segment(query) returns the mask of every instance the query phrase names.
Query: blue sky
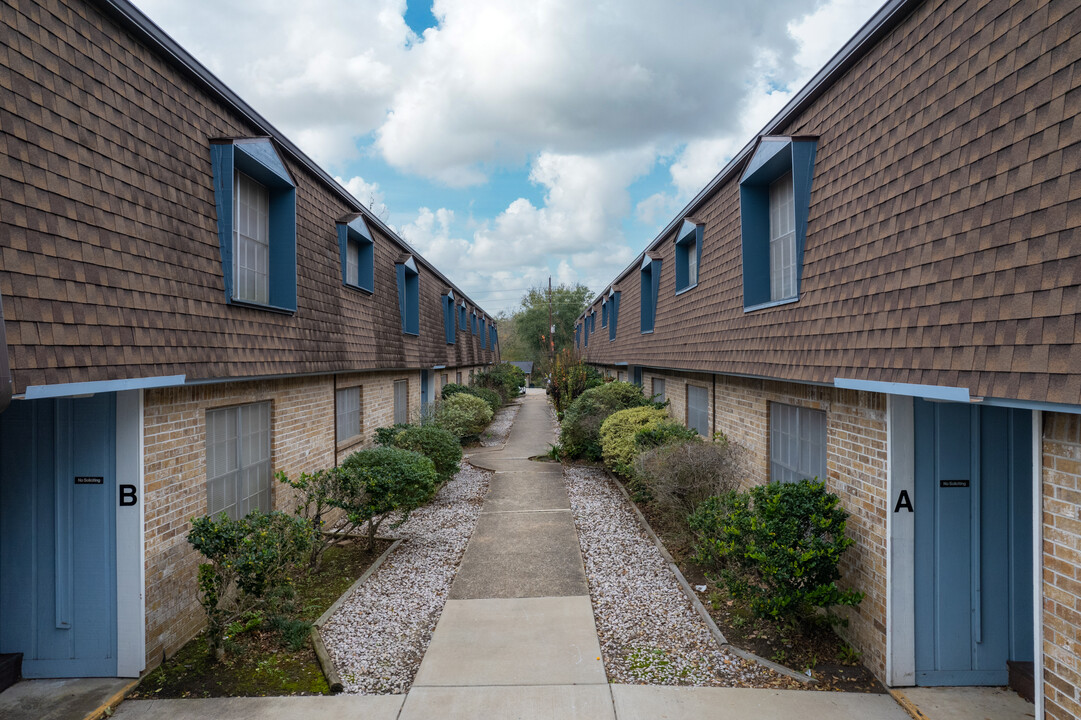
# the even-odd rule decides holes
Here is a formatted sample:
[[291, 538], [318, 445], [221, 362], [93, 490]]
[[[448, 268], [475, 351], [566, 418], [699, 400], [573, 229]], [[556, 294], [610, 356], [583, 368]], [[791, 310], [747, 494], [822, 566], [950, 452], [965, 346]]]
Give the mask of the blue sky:
[[843, 44], [879, 8], [879, 0], [678, 1], [634, 0], [606, 3], [571, 0], [446, 0], [408, 5], [402, 0], [185, 0], [135, 0], [137, 5], [490, 312], [512, 311], [528, 287], [548, 282], [582, 282], [598, 293]]

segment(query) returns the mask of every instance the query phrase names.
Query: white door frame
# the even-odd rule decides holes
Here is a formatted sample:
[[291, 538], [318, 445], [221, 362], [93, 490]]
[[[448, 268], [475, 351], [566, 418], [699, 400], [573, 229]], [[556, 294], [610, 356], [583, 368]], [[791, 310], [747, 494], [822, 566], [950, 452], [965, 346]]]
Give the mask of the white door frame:
[[887, 641], [886, 674], [888, 684], [893, 687], [915, 686], [915, 587], [914, 578], [915, 532], [913, 503], [914, 499], [914, 439], [913, 398], [909, 396], [887, 395], [887, 435], [888, 439], [887, 468]]
[[117, 677], [139, 677], [145, 666], [146, 636], [145, 597], [144, 484], [143, 389], [120, 391], [116, 393], [116, 544]]

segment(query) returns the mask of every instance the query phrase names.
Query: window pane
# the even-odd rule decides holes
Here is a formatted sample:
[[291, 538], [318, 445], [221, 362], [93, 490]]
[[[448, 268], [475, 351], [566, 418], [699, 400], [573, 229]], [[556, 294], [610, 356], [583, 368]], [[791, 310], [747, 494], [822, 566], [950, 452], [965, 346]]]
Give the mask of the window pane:
[[336, 438], [339, 443], [361, 435], [361, 394], [360, 387], [353, 387], [336, 391], [337, 401]]
[[687, 385], [687, 426], [696, 430], [702, 437], [710, 438], [708, 419], [708, 391], [702, 387]]
[[778, 482], [797, 482], [804, 479], [826, 480], [827, 446], [827, 428], [826, 415], [823, 411], [771, 402], [770, 409], [770, 438], [771, 480]]
[[660, 378], [653, 378], [652, 381], [651, 394], [655, 401], [662, 402], [666, 401], [665, 388], [665, 380]]
[[352, 285], [359, 285], [359, 243], [355, 240], [347, 240], [346, 277], [346, 282]]
[[769, 244], [770, 270], [770, 300], [788, 299], [796, 296], [795, 227], [793, 187], [792, 175], [791, 171], [770, 185], [769, 200], [770, 239]]
[[408, 380], [399, 380], [394, 382], [394, 423], [407, 423], [409, 418], [408, 405]]
[[234, 187], [234, 296], [238, 299], [265, 304], [269, 296], [269, 245], [268, 222], [269, 194], [266, 188], [245, 174], [237, 172]]

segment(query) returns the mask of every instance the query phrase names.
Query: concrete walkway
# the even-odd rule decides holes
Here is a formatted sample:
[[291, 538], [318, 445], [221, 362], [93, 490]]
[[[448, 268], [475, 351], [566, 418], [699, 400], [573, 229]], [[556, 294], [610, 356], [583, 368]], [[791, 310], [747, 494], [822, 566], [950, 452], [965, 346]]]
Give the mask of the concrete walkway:
[[124, 702], [114, 717], [128, 720], [305, 717], [315, 720], [350, 717], [392, 720], [499, 718], [578, 720], [686, 718], [808, 720], [906, 720], [909, 716], [887, 695], [873, 695], [729, 688], [686, 688], [609, 685], [603, 664], [578, 540], [562, 478], [562, 465], [528, 459], [544, 455], [556, 439], [544, 393], [527, 394], [504, 447], [473, 451], [468, 461], [495, 473], [477, 525], [412, 688], [406, 696], [338, 696], [330, 698], [239, 698], [191, 701], [171, 700]]

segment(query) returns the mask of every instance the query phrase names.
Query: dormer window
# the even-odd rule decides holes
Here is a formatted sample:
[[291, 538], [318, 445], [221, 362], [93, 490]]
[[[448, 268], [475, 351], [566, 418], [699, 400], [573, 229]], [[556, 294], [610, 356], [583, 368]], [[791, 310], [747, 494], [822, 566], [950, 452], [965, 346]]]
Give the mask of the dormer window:
[[698, 280], [704, 232], [704, 225], [691, 219], [685, 219], [676, 238], [675, 249], [676, 277], [676, 294], [684, 292], [697, 286]]
[[356, 213], [345, 216], [337, 221], [337, 229], [342, 265], [343, 284], [349, 287], [365, 291], [370, 293], [374, 292], [374, 241], [362, 214]]
[[743, 173], [740, 183], [740, 207], [743, 265], [744, 305], [746, 311], [799, 300], [803, 250], [806, 236], [816, 145], [814, 138], [765, 137], [760, 139]]

